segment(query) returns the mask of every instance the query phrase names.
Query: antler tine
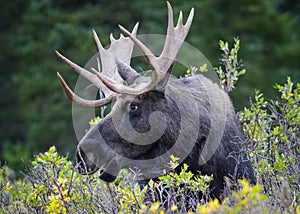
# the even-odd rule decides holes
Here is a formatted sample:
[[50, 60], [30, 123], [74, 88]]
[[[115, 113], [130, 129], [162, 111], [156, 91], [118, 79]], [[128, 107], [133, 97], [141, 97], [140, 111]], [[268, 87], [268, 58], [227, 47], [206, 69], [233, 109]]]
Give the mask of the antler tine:
[[137, 31], [139, 24], [139, 22], [137, 22], [133, 29], [131, 34], [135, 37], [137, 35]]
[[111, 34], [110, 32], [110, 39], [111, 43], [115, 42], [116, 40], [113, 36], [112, 32]]
[[96, 43], [99, 53], [100, 52], [105, 50], [102, 45], [98, 36], [95, 30], [91, 30], [93, 31], [94, 39]]
[[114, 96], [112, 95], [103, 99], [97, 100], [90, 100], [84, 99], [75, 94], [68, 86], [60, 74], [57, 71], [57, 76], [63, 88], [65, 93], [70, 100], [75, 103], [83, 107], [93, 108], [96, 107], [100, 107], [109, 104], [112, 100]]
[[178, 20], [177, 25], [178, 27], [180, 24], [183, 25], [183, 15], [182, 11], [180, 11]]
[[83, 76], [98, 87], [99, 88], [103, 87], [103, 85], [96, 77], [96, 76], [85, 69], [79, 66], [62, 55], [57, 51], [55, 51], [58, 57], [70, 67], [79, 74]]
[[[99, 107], [107, 104], [111, 102], [113, 96], [108, 95], [106, 98], [99, 100], [87, 100], [80, 97], [73, 92], [67, 85], [59, 73], [57, 73], [58, 78], [66, 94], [70, 100], [79, 105], [85, 107]], [[57, 51], [55, 51], [58, 57], [70, 67], [79, 74], [91, 82], [97, 87], [102, 90], [104, 89], [105, 91], [105, 86], [95, 75], [83, 68], [79, 66], [62, 55]]]
[[145, 58], [147, 62], [153, 70], [157, 69], [158, 67], [156, 63], [155, 57], [151, 50], [149, 49], [139, 40], [127, 30], [123, 27], [124, 26], [119, 25], [120, 30], [126, 34], [138, 47], [143, 53]]
[[161, 70], [161, 72], [166, 73], [168, 69], [171, 65], [175, 59], [178, 52], [184, 41], [185, 37], [186, 37], [192, 23], [193, 18], [194, 14], [194, 8], [191, 9], [188, 19], [185, 25], [183, 23], [183, 15], [182, 11], [180, 11], [178, 21], [176, 25], [176, 27], [174, 27], [173, 20], [173, 11], [172, 7], [168, 1], [167, 0], [168, 14], [168, 24], [166, 40], [164, 46], [163, 50], [161, 54], [158, 58], [158, 62], [160, 66]]
[[168, 13], [168, 31], [169, 29], [169, 28], [174, 27], [173, 18], [173, 11], [171, 6], [169, 2], [170, 1], [167, 1]]
[[194, 8], [191, 9], [191, 10], [188, 18], [185, 25], [183, 26], [188, 26], [185, 28], [188, 28], [188, 31], [192, 23], [194, 14]]

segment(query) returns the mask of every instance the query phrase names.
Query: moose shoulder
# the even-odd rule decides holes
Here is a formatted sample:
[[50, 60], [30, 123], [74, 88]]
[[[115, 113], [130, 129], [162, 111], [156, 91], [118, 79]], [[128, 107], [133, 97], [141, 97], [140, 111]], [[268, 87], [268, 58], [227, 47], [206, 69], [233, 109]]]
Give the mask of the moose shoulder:
[[[180, 13], [177, 24], [174, 28], [173, 19], [173, 10], [168, 2], [168, 27], [166, 39], [161, 55], [157, 57], [140, 41], [136, 38], [137, 24], [131, 33], [120, 26], [120, 28], [128, 37], [121, 36], [117, 41], [111, 37], [111, 45], [109, 49], [103, 48], [95, 31], [94, 36], [101, 58], [102, 73], [92, 68], [94, 74], [72, 62], [57, 52], [58, 56], [67, 64], [77, 72], [89, 80], [104, 93], [105, 98], [93, 101], [84, 99], [76, 95], [66, 84], [62, 77], [58, 74], [59, 79], [67, 96], [74, 102], [85, 107], [98, 107], [112, 103], [112, 110], [96, 125], [87, 132], [78, 145], [77, 154], [78, 169], [81, 174], [89, 174], [101, 169], [100, 178], [109, 182], [114, 180], [121, 168], [137, 168], [141, 170], [140, 178], [145, 180], [158, 177], [166, 167], [171, 154], [180, 158], [181, 163], [178, 168], [184, 163], [188, 164], [190, 171], [214, 176], [210, 186], [215, 197], [219, 197], [224, 187], [224, 177], [228, 177], [235, 181], [241, 178], [247, 178], [251, 183], [255, 183], [255, 177], [248, 155], [243, 146], [244, 142], [230, 99], [226, 93], [211, 81], [202, 75], [178, 79], [170, 75], [178, 52], [188, 32], [192, 22], [194, 12], [192, 8], [186, 23], [182, 24], [182, 13]], [[130, 67], [130, 59], [134, 44], [141, 50], [152, 71], [151, 77], [142, 76]]]

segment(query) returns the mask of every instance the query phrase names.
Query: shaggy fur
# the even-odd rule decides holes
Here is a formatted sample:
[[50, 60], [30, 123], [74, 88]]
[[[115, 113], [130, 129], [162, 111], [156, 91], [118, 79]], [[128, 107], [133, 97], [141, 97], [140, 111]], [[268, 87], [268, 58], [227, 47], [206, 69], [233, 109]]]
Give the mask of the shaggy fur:
[[[201, 74], [192, 77], [177, 79], [171, 76], [162, 90], [152, 90], [136, 97], [129, 95], [118, 95], [111, 112], [96, 126], [91, 129], [81, 141], [78, 147], [77, 158], [79, 165], [79, 171], [83, 174], [88, 174], [96, 171], [102, 166], [106, 167], [99, 178], [109, 182], [113, 181], [121, 168], [129, 168], [133, 167], [134, 162], [126, 160], [149, 160], [157, 158], [157, 162], [144, 168], [142, 172], [146, 174], [152, 170], [156, 176], [162, 171], [161, 162], [165, 161], [167, 165], [168, 160], [158, 159], [164, 154], [170, 151], [176, 143], [176, 150], [172, 151], [176, 157], [184, 157], [179, 167], [184, 163], [188, 164], [190, 170], [196, 174], [213, 175], [213, 180], [210, 185], [213, 197], [219, 197], [224, 187], [224, 176], [228, 177], [235, 181], [241, 178], [247, 178], [251, 183], [255, 183], [255, 178], [252, 167], [247, 154], [243, 147], [244, 141], [239, 125], [236, 119], [234, 110], [228, 95], [215, 84]], [[119, 72], [129, 86], [139, 85], [149, 79], [131, 72], [123, 69]], [[150, 132], [151, 137], [160, 136], [153, 142], [145, 143], [145, 138], [138, 135]], [[151, 123], [160, 126], [166, 125], [162, 134], [159, 129], [152, 131]], [[154, 112], [159, 112], [163, 114], [164, 120], [160, 117], [154, 118], [150, 116]], [[120, 129], [115, 126], [120, 127], [126, 131], [120, 134]], [[212, 150], [212, 156], [205, 157]]]

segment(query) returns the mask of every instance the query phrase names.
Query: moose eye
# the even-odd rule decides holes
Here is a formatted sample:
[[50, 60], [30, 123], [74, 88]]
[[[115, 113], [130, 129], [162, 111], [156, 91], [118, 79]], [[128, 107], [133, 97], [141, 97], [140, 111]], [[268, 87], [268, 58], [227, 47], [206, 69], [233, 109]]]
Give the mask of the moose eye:
[[131, 103], [129, 107], [129, 111], [134, 112], [138, 110], [139, 108], [138, 104], [134, 103]]

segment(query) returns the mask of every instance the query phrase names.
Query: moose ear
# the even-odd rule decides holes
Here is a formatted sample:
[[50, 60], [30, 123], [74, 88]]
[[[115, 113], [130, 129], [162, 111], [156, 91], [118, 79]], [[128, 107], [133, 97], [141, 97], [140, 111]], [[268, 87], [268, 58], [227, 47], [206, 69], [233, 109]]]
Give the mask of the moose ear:
[[126, 82], [125, 83], [129, 85], [133, 83], [136, 78], [140, 76], [135, 70], [128, 65], [125, 64], [117, 61], [116, 64], [117, 62], [117, 70], [122, 79]]
[[160, 91], [164, 91], [165, 87], [168, 82], [170, 76], [173, 70], [173, 68], [175, 64], [175, 59], [172, 64], [170, 66], [166, 73], [166, 74], [162, 80], [157, 84], [156, 89], [156, 90]]

